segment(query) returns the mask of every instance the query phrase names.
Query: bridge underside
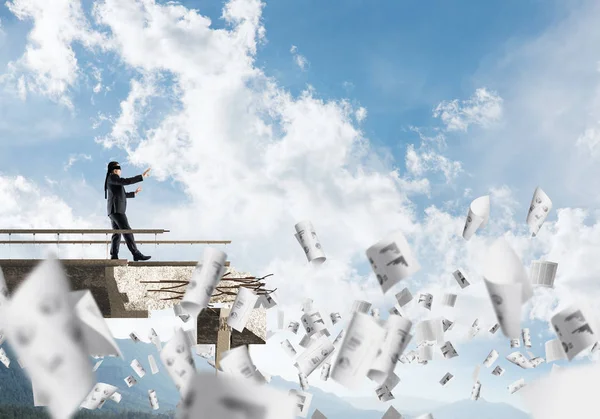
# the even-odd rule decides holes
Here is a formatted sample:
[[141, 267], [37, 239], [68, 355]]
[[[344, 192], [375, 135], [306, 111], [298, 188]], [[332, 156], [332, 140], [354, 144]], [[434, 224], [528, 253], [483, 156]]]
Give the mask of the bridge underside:
[[[158, 289], [160, 284], [139, 284], [142, 279], [188, 280], [197, 262], [193, 261], [168, 261], [134, 262], [123, 259], [116, 260], [106, 259], [61, 259], [72, 290], [90, 289], [102, 313], [105, 318], [148, 318], [148, 311], [172, 307], [177, 301], [161, 301], [173, 295], [148, 292], [149, 289]], [[247, 344], [264, 344], [266, 337], [266, 312], [263, 308], [254, 310], [247, 329], [240, 333], [234, 330], [231, 334], [231, 348]], [[43, 259], [0, 259], [0, 263], [10, 294]], [[220, 308], [209, 309], [204, 309], [198, 318], [197, 329], [198, 344], [215, 344], [219, 327]], [[232, 302], [235, 296], [212, 297], [211, 302]], [[240, 277], [247, 275], [234, 271], [227, 262], [229, 277]], [[222, 279], [221, 283], [230, 282]]]

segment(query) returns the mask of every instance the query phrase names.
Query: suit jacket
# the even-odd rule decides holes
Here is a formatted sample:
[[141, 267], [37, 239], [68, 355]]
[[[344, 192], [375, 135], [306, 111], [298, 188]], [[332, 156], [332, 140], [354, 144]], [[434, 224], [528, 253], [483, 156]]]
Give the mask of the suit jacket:
[[143, 176], [139, 175], [129, 178], [122, 178], [116, 174], [110, 174], [107, 180], [107, 209], [108, 215], [115, 213], [126, 213], [127, 202], [126, 198], [135, 198], [135, 192], [126, 192], [124, 186], [136, 183], [143, 181]]

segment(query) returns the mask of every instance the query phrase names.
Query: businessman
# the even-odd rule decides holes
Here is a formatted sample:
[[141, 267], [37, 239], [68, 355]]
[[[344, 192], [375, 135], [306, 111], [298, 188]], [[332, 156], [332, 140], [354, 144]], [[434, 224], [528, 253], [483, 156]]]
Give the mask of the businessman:
[[[104, 188], [105, 190], [105, 200], [107, 197], [107, 211], [112, 224], [112, 229], [120, 229], [131, 230], [126, 214], [127, 198], [133, 198], [143, 189], [139, 187], [133, 192], [126, 192], [124, 186], [140, 182], [149, 176], [150, 167], [143, 174], [128, 178], [121, 178], [121, 168], [118, 162], [112, 161], [108, 165]], [[132, 233], [123, 234], [128, 248], [133, 255], [134, 261], [147, 260], [152, 256], [144, 256], [137, 248], [133, 235]], [[121, 238], [121, 233], [116, 233], [112, 235], [111, 252], [111, 259], [118, 259], [118, 255]]]

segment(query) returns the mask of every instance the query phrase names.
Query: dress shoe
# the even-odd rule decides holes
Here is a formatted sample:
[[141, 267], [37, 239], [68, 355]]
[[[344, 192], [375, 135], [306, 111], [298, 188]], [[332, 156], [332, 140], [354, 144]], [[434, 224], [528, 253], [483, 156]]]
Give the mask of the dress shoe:
[[117, 257], [119, 256], [111, 256], [111, 259], [115, 260], [120, 258]]
[[143, 261], [148, 260], [152, 257], [151, 256], [147, 256], [140, 253], [139, 253], [135, 255], [134, 256], [134, 261], [138, 261], [142, 260]]

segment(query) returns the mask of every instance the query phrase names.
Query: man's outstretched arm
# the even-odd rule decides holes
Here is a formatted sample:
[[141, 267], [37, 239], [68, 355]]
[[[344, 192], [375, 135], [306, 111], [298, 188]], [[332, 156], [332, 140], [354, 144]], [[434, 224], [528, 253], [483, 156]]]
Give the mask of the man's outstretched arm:
[[124, 186], [136, 183], [143, 181], [143, 177], [141, 174], [130, 178], [122, 178], [120, 177], [116, 174], [111, 174], [108, 178], [108, 184]]

